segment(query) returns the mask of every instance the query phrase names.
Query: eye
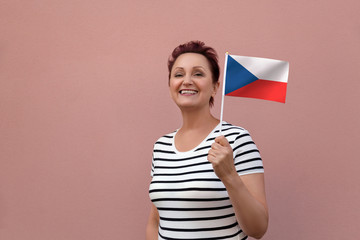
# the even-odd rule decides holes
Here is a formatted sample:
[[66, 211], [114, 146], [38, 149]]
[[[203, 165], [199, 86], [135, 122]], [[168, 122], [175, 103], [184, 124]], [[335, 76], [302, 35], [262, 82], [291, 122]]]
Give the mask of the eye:
[[195, 75], [193, 76], [201, 77], [205, 75], [201, 72], [197, 72], [193, 74]]
[[181, 73], [175, 73], [174, 76], [175, 78], [182, 77], [184, 75]]

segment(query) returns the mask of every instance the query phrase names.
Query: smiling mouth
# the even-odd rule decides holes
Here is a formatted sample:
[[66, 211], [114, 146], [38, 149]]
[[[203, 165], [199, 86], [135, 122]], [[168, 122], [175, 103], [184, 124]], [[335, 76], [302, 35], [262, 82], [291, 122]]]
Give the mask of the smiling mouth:
[[180, 90], [179, 93], [183, 95], [193, 95], [199, 92], [195, 90]]

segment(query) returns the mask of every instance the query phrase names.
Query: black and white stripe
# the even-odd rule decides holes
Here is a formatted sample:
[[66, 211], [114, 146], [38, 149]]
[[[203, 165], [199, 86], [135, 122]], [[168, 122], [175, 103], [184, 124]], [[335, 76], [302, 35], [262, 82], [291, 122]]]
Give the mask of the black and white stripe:
[[[174, 138], [176, 131], [160, 138], [154, 145], [151, 175], [153, 177], [150, 185], [149, 194], [152, 201], [156, 206], [160, 216], [159, 239], [175, 240], [194, 239], [246, 239], [247, 237], [242, 231], [237, 223], [233, 209], [225, 187], [215, 174], [211, 164], [207, 159], [207, 154], [214, 140], [219, 134], [219, 124], [200, 145], [188, 152], [178, 152], [174, 144]], [[223, 122], [222, 128], [222, 132], [229, 142], [233, 149], [234, 163], [236, 169], [239, 175], [263, 172], [263, 164], [258, 150], [247, 130], [227, 123]]]

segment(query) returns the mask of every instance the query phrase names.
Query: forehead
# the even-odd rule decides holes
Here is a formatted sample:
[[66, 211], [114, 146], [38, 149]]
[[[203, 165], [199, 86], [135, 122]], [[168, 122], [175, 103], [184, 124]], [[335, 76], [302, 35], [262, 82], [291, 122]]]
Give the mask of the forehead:
[[173, 66], [173, 69], [178, 68], [182, 68], [186, 69], [188, 68], [192, 68], [196, 66], [198, 67], [202, 67], [206, 69], [210, 69], [209, 63], [206, 57], [201, 54], [195, 53], [183, 53], [185, 54], [181, 54], [176, 60]]

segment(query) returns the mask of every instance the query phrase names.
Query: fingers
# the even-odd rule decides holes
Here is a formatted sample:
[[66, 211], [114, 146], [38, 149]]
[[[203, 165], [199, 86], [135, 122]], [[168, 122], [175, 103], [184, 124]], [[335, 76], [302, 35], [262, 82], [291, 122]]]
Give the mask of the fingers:
[[216, 138], [215, 137], [215, 141], [212, 144], [210, 149], [209, 149], [207, 158], [210, 163], [212, 164], [215, 174], [221, 179], [223, 179], [223, 177], [227, 176], [235, 171], [236, 171], [235, 168], [233, 158], [233, 151], [229, 143], [225, 137], [224, 136], [220, 136]]
[[211, 147], [208, 152], [208, 158], [207, 156], [209, 162], [213, 163], [218, 161], [219, 156], [223, 155], [221, 154], [222, 150], [223, 147], [219, 144], [215, 142], [213, 143], [212, 143]]
[[208, 161], [212, 163], [213, 162], [216, 160], [216, 154], [214, 154], [214, 152], [210, 149], [208, 153], [207, 160], [208, 158]]
[[211, 146], [212, 149], [217, 150], [221, 149], [223, 147], [231, 147], [229, 143], [225, 137], [221, 135], [221, 136], [216, 137], [214, 142]]
[[213, 142], [211, 146], [211, 149], [214, 150], [218, 150], [222, 147], [219, 143], [215, 142]]
[[208, 153], [208, 160], [213, 163], [221, 161], [225, 158], [231, 149], [230, 150], [225, 147], [224, 147], [219, 144], [214, 142], [211, 147], [211, 148]]
[[229, 143], [225, 137], [223, 136], [219, 136], [217, 137], [216, 137], [214, 142], [212, 143], [211, 148], [208, 153], [208, 160], [213, 163], [218, 161], [224, 158], [228, 155], [231, 155], [232, 157], [232, 149]]
[[219, 144], [224, 147], [230, 147], [230, 145], [226, 138], [224, 138], [226, 137], [222, 135], [220, 136], [219, 136], [215, 138], [215, 142]]
[[215, 166], [218, 165], [222, 158], [220, 153], [218, 152], [215, 151], [217, 150], [210, 149], [207, 156], [207, 160]]

